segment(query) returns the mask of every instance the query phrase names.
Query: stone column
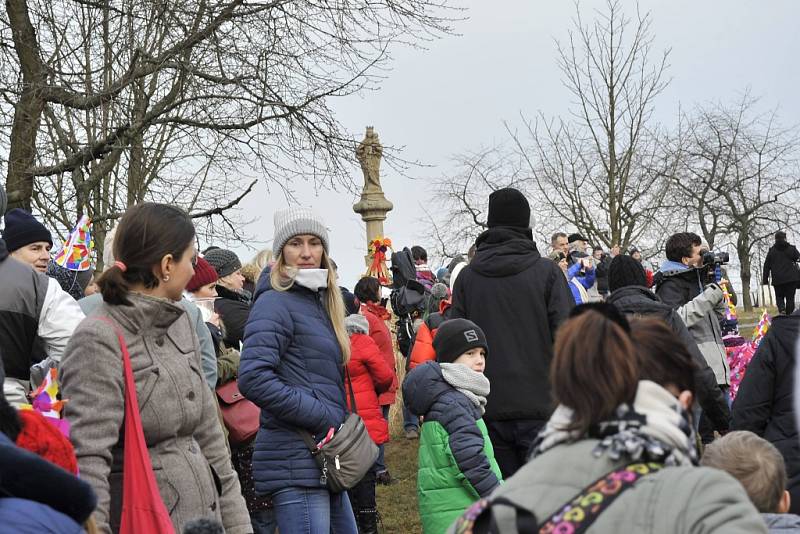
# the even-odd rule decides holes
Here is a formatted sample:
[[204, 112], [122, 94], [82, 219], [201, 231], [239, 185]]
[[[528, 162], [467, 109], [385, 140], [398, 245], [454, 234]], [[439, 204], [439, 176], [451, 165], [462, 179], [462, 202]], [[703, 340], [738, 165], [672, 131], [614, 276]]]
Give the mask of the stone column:
[[[385, 197], [381, 187], [379, 171], [383, 148], [373, 127], [367, 126], [364, 140], [357, 146], [356, 153], [364, 175], [364, 185], [360, 199], [353, 207], [354, 211], [359, 214], [366, 225], [366, 244], [378, 237], [384, 237], [383, 222], [386, 218], [386, 214], [393, 209], [393, 205]], [[369, 256], [365, 255], [365, 262], [369, 267]]]

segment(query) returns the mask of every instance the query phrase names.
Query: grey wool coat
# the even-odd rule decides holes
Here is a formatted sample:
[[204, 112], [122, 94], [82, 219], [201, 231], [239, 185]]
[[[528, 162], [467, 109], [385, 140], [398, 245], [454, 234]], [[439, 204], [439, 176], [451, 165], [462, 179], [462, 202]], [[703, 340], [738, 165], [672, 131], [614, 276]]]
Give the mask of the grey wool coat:
[[121, 350], [113, 327], [96, 317], [109, 317], [121, 328], [130, 353], [143, 428], [159, 490], [177, 532], [190, 520], [203, 517], [221, 521], [227, 534], [249, 534], [252, 529], [236, 473], [233, 469], [211, 390], [205, 382], [200, 360], [198, 341], [185, 310], [169, 301], [131, 293], [132, 306], [114, 306], [104, 303], [92, 312], [75, 331], [66, 349], [60, 368], [63, 397], [68, 400], [64, 411], [71, 424], [71, 438], [76, 450], [81, 477], [92, 485], [98, 496], [98, 507], [94, 515], [101, 532], [117, 532], [121, 509], [123, 452], [124, 380]]

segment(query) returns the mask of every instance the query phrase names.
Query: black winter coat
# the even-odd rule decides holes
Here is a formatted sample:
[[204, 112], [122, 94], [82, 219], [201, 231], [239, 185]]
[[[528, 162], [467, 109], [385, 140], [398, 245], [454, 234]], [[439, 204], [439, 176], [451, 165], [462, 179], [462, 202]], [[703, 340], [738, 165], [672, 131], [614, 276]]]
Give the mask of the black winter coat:
[[598, 292], [604, 295], [609, 291], [609, 282], [608, 277], [610, 268], [610, 264], [612, 260], [611, 256], [607, 254], [604, 254], [601, 260], [597, 262], [596, 271], [596, 279]]
[[778, 242], [769, 249], [764, 265], [763, 272], [762, 285], [767, 285], [769, 282], [769, 275], [772, 274], [772, 285], [775, 286], [800, 281], [800, 272], [796, 262], [800, 261], [800, 254], [796, 247], [785, 242]]
[[479, 325], [486, 335], [490, 356], [485, 373], [492, 385], [485, 414], [486, 420], [502, 420], [525, 419], [548, 420], [553, 408], [548, 377], [556, 329], [567, 317], [574, 303], [566, 278], [555, 263], [540, 256], [535, 244], [523, 231], [502, 227], [488, 229], [476, 239], [477, 251], [473, 261], [462, 270], [455, 283], [450, 318], [467, 318]]
[[236, 292], [228, 289], [218, 284], [217, 291], [219, 298], [215, 302], [215, 310], [219, 315], [224, 323], [226, 329], [224, 341], [225, 346], [236, 350], [240, 350], [244, 334], [244, 329], [249, 316], [251, 304], [251, 295], [247, 292]]
[[[90, 485], [69, 472], [31, 452], [18, 447], [4, 434], [0, 433], [0, 497], [13, 497], [38, 502], [72, 518], [76, 523], [81, 524], [87, 520], [97, 506], [97, 496]], [[5, 532], [9, 531], [7, 526], [0, 529]]]
[[733, 405], [733, 416], [731, 428], [735, 430], [749, 430], [769, 441], [780, 451], [784, 458], [789, 479], [787, 488], [792, 495], [791, 513], [800, 513], [800, 445], [793, 407], [793, 389], [795, 362], [795, 350], [800, 332], [800, 315], [776, 317], [747, 368]]
[[615, 291], [608, 297], [607, 302], [614, 305], [623, 313], [629, 316], [654, 316], [663, 320], [685, 344], [696, 365], [694, 376], [697, 396], [705, 415], [712, 423], [715, 431], [723, 432], [729, 429], [730, 422], [730, 410], [721, 389], [718, 387], [716, 378], [689, 331], [682, 320], [672, 308], [663, 303], [659, 297], [646, 287], [636, 286], [628, 286]]

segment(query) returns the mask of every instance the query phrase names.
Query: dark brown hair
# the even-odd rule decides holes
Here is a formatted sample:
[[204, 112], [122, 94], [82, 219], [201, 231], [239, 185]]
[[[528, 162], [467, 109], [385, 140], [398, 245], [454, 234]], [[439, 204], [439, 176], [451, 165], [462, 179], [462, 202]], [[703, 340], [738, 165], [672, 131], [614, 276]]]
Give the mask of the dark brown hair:
[[128, 296], [131, 285], [141, 283], [147, 288], [156, 288], [160, 282], [153, 271], [166, 255], [172, 255], [175, 261], [180, 261], [184, 252], [194, 239], [195, 235], [194, 225], [186, 212], [174, 206], [156, 203], [142, 203], [128, 209], [123, 216], [116, 232], [113, 244], [114, 257], [116, 261], [124, 263], [126, 267], [125, 271], [115, 266], [109, 266], [97, 282], [106, 303], [117, 305], [131, 305]]
[[665, 245], [665, 252], [668, 260], [680, 263], [684, 257], [691, 257], [693, 247], [702, 245], [701, 239], [697, 234], [689, 232], [675, 233], [669, 237]]
[[358, 300], [364, 303], [371, 302], [378, 303], [380, 300], [380, 284], [376, 277], [362, 277], [356, 284], [354, 288], [354, 293]]
[[652, 381], [662, 386], [674, 385], [681, 391], [687, 391], [695, 392], [695, 386], [694, 373], [697, 368], [686, 346], [669, 326], [659, 318], [648, 317], [631, 320], [631, 336], [639, 362], [641, 379]]
[[555, 354], [551, 369], [551, 380], [555, 401], [574, 410], [573, 423], [567, 430], [574, 430], [584, 434], [594, 425], [610, 418], [621, 403], [632, 403], [636, 394], [639, 377], [639, 367], [633, 346], [629, 336], [620, 326], [597, 311], [589, 310], [563, 324], [557, 334], [555, 342]]

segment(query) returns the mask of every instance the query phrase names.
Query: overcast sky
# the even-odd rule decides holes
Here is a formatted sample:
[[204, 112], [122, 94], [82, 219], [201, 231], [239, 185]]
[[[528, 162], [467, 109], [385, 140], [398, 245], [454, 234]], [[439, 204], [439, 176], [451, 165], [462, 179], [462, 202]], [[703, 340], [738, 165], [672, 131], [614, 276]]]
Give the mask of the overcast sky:
[[[333, 101], [332, 105], [343, 125], [360, 140], [367, 125], [374, 125], [384, 145], [404, 146], [403, 157], [432, 166], [410, 170], [413, 178], [405, 178], [383, 164], [381, 179], [386, 196], [395, 205], [385, 224], [385, 232], [397, 246], [434, 243], [426, 237], [422, 205], [434, 210], [427, 185], [431, 179], [455, 173], [453, 154], [507, 140], [502, 120], [517, 121], [520, 113], [530, 116], [540, 110], [551, 117], [567, 113], [571, 96], [562, 88], [553, 39], [563, 39], [574, 15], [572, 2], [535, 0], [493, 1], [465, 1], [467, 19], [455, 24], [456, 34], [429, 43], [427, 50], [395, 48], [392, 69], [378, 91]], [[800, 3], [795, 0], [748, 1], [742, 0], [642, 0], [639, 7], [651, 11], [657, 50], [671, 48], [669, 75], [672, 82], [656, 103], [656, 120], [668, 125], [674, 124], [679, 105], [686, 107], [712, 100], [735, 101], [748, 87], [766, 109], [777, 107], [783, 124], [800, 123], [800, 70], [796, 64], [800, 55]], [[351, 208], [357, 197], [344, 193], [315, 191], [301, 185], [295, 189], [301, 203], [322, 213], [330, 230], [332, 253], [340, 267], [341, 282], [351, 288], [364, 270], [365, 233], [363, 224]], [[286, 206], [286, 201], [275, 187], [270, 195], [262, 186], [243, 203], [245, 216], [257, 219], [245, 230], [265, 243], [272, 239], [274, 211]], [[585, 19], [606, 2], [584, 0], [581, 4]], [[254, 254], [243, 247], [236, 247], [244, 262]], [[633, 10], [635, 2], [622, 1]], [[362, 184], [360, 170], [354, 178]]]

